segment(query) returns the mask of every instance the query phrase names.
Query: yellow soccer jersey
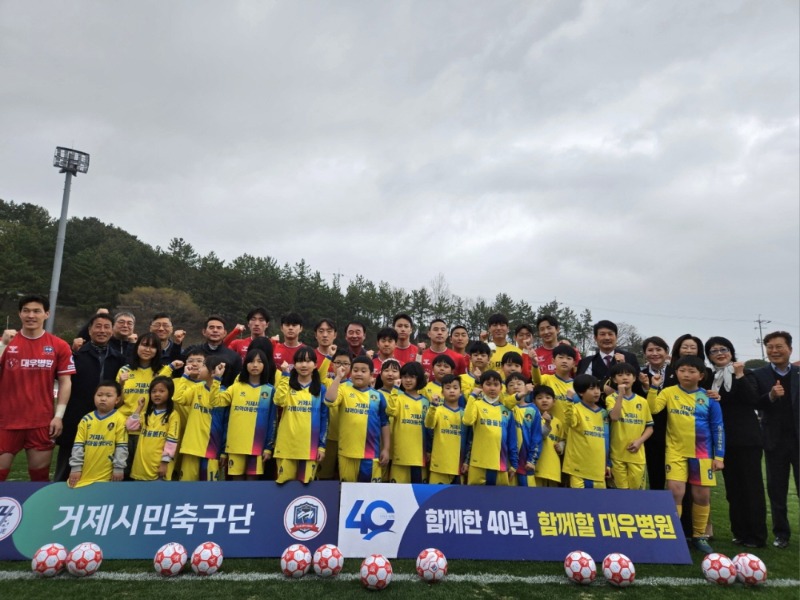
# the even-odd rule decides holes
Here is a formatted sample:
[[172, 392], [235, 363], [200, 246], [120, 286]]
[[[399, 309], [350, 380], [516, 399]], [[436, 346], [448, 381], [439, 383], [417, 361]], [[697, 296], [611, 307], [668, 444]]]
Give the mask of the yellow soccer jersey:
[[[123, 404], [117, 409], [128, 418], [137, 408], [138, 402], [140, 398], [144, 398], [145, 402], [144, 409], [146, 410], [149, 400], [149, 390], [150, 384], [155, 375], [150, 367], [134, 369], [126, 366], [117, 373], [116, 381], [122, 385], [123, 391]], [[157, 375], [161, 376], [169, 376], [173, 373], [171, 367], [168, 365], [162, 368]], [[123, 383], [121, 380], [121, 374], [127, 371], [128, 377]], [[138, 431], [132, 433], [138, 436]]]
[[415, 398], [401, 391], [387, 406], [387, 415], [392, 418], [391, 442], [391, 455], [393, 464], [405, 466], [425, 466], [425, 454], [430, 446], [430, 434], [425, 426], [425, 417], [430, 405], [429, 399], [423, 396]]
[[274, 456], [279, 459], [306, 460], [316, 461], [319, 457], [318, 453], [319, 449], [325, 449], [327, 441], [328, 415], [329, 411], [324, 402], [326, 388], [322, 384], [320, 394], [314, 397], [306, 387], [296, 391], [289, 386], [289, 377], [283, 376], [278, 384], [275, 396], [275, 404], [283, 408], [277, 435]]
[[[338, 441], [339, 437], [339, 416], [340, 414], [339, 407], [333, 407], [329, 404], [329, 415], [327, 436], [327, 440], [332, 441]], [[330, 376], [322, 380], [326, 388], [329, 388], [334, 378]], [[339, 386], [352, 386], [352, 382], [348, 379], [341, 382]]]
[[158, 476], [158, 470], [163, 457], [172, 460], [167, 451], [170, 446], [174, 449], [179, 441], [180, 425], [180, 416], [174, 409], [166, 419], [166, 410], [154, 411], [143, 421], [140, 437], [132, 463], [131, 478], [138, 480], [156, 480]]
[[387, 401], [382, 393], [369, 387], [362, 390], [357, 389], [351, 385], [339, 384], [336, 400], [328, 404], [329, 408], [338, 409], [340, 430], [339, 441], [339, 456], [346, 458], [379, 460], [382, 428], [389, 425], [388, 417], [386, 411]]
[[461, 382], [462, 394], [465, 399], [468, 399], [470, 395], [473, 390], [478, 384], [477, 380], [471, 373], [467, 373], [459, 376]]
[[488, 369], [497, 371], [504, 380], [504, 372], [502, 366], [502, 357], [508, 352], [515, 352], [521, 356], [523, 353], [521, 349], [511, 344], [505, 344], [507, 345], [495, 349], [490, 359]]
[[541, 378], [541, 385], [548, 386], [554, 391], [555, 397], [553, 405], [550, 411], [553, 417], [558, 418], [562, 423], [566, 423], [566, 415], [567, 409], [571, 407], [572, 402], [567, 396], [567, 392], [573, 388], [573, 379], [565, 380], [556, 375], [543, 375]]
[[273, 401], [275, 387], [269, 384], [261, 385], [252, 385], [237, 379], [230, 387], [223, 391], [216, 390], [212, 402], [213, 406], [230, 406], [225, 449], [225, 453], [249, 456], [260, 456], [264, 450], [274, 449], [277, 412]]
[[516, 423], [512, 411], [504, 406], [499, 400], [491, 402], [482, 396], [467, 404], [462, 422], [466, 425], [472, 427], [473, 435], [472, 444], [470, 452], [470, 466], [497, 471], [515, 471], [518, 465], [518, 453]]
[[439, 398], [443, 398], [443, 392], [441, 384], [431, 380], [426, 385], [419, 393], [423, 396], [430, 402], [434, 396], [438, 396]]
[[605, 416], [605, 411], [600, 407], [591, 408], [579, 401], [567, 407], [565, 419], [566, 419], [567, 441], [563, 466], [563, 472], [579, 478], [595, 481], [604, 481], [607, 462], [607, 438]]
[[70, 463], [72, 470], [81, 470], [81, 478], [75, 487], [80, 487], [96, 482], [110, 481], [114, 470], [122, 471], [126, 466], [128, 437], [125, 425], [126, 417], [119, 410], [115, 410], [110, 413], [101, 417], [94, 411], [83, 417], [79, 423]]
[[[222, 449], [212, 439], [212, 413], [215, 406], [223, 406], [218, 399], [219, 381], [215, 379], [210, 389], [204, 384], [194, 385], [190, 383], [182, 385], [180, 391], [176, 390], [173, 400], [176, 406], [188, 406], [188, 414], [187, 423], [181, 443], [180, 453], [201, 457], [217, 459]], [[212, 396], [217, 403], [212, 405]]]
[[[626, 449], [630, 443], [642, 436], [646, 428], [654, 426], [647, 400], [633, 393], [630, 397], [624, 397], [620, 421], [611, 421], [610, 452], [611, 458], [623, 462], [641, 464], [646, 464], [645, 452], [643, 443], [635, 454], [630, 452]], [[606, 410], [610, 413], [618, 401], [618, 393], [606, 397]]]
[[466, 452], [467, 432], [463, 419], [465, 409], [460, 407], [453, 409], [443, 404], [437, 407], [430, 405], [425, 418], [425, 427], [432, 431], [432, 446], [430, 464], [430, 471], [454, 476], [460, 474], [461, 465], [466, 461]]
[[562, 422], [556, 417], [552, 417], [550, 421], [550, 432], [543, 440], [542, 447], [542, 451], [536, 466], [536, 477], [542, 478], [554, 481], [560, 482], [562, 478], [561, 459], [556, 450], [556, 444], [565, 440], [565, 434]]

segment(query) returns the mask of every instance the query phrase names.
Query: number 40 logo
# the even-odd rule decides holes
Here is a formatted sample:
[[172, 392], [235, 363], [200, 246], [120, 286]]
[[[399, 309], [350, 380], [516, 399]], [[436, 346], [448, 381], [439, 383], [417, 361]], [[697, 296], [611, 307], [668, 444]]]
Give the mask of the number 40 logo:
[[381, 500], [375, 500], [362, 509], [364, 502], [363, 500], [356, 500], [346, 519], [345, 526], [350, 529], [358, 529], [363, 536], [363, 540], [370, 540], [380, 533], [387, 532], [391, 532], [391, 528], [394, 524], [394, 509], [388, 502]]

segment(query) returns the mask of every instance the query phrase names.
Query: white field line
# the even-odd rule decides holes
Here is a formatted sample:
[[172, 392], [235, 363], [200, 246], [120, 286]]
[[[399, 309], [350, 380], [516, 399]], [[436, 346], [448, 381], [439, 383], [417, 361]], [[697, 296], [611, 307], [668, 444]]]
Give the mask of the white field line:
[[[288, 579], [280, 573], [218, 573], [209, 577], [200, 577], [189, 573], [170, 578], [162, 577], [154, 573], [101, 572], [92, 575], [91, 579], [110, 581], [162, 581], [168, 583], [187, 583], [213, 581], [251, 582], [266, 581], [283, 581], [288, 584], [301, 584], [306, 581], [319, 579], [312, 575], [298, 580]], [[515, 583], [527, 585], [555, 584], [564, 585], [574, 585], [565, 577], [554, 575], [520, 576], [496, 574], [453, 574], [446, 577], [445, 582], [486, 584], [505, 583]], [[654, 577], [642, 577], [636, 579], [634, 586], [660, 586], [675, 587], [705, 585], [711, 585], [702, 578]], [[0, 571], [0, 581], [39, 579], [33, 573], [22, 571]], [[770, 579], [765, 585], [769, 587], [800, 587], [800, 580], [792, 579]], [[393, 574], [393, 582], [422, 582], [415, 574]], [[359, 578], [358, 574], [347, 573], [329, 581], [355, 581]], [[52, 581], [75, 581], [76, 578], [63, 574], [52, 579]], [[592, 586], [606, 585], [601, 576]]]

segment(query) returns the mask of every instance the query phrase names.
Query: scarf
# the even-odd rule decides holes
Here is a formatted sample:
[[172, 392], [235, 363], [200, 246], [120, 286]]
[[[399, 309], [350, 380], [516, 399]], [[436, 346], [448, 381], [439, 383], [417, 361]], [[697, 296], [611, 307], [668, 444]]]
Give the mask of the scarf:
[[711, 389], [718, 392], [723, 386], [725, 391], [730, 392], [732, 384], [733, 375], [734, 371], [732, 362], [723, 367], [714, 366], [714, 377]]

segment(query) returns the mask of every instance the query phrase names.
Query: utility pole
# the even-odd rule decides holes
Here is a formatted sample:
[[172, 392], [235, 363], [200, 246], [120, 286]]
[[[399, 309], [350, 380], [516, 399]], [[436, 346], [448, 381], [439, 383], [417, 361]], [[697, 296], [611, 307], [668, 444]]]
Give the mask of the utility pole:
[[762, 326], [771, 323], [771, 320], [762, 319], [761, 314], [759, 314], [756, 323], [758, 324], [759, 336], [757, 341], [761, 349], [762, 360], [766, 360], [763, 342], [763, 333]]

